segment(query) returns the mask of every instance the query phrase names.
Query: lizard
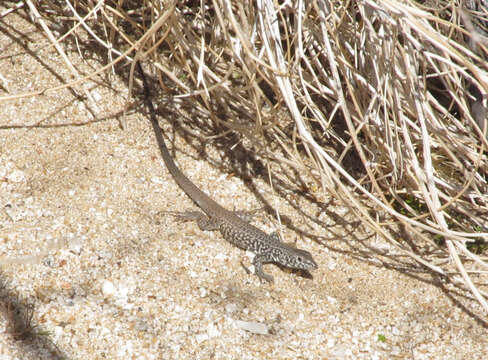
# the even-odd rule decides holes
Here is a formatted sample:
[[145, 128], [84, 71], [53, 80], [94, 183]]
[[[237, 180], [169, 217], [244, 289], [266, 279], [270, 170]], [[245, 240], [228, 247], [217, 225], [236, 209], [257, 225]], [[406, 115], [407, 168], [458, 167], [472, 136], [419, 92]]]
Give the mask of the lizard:
[[309, 271], [318, 267], [311, 254], [307, 251], [282, 242], [276, 231], [268, 234], [242, 219], [237, 213], [226, 209], [211, 198], [201, 190], [178, 168], [170, 154], [162, 135], [162, 130], [159, 125], [153, 105], [148, 84], [140, 63], [137, 62], [138, 70], [143, 81], [144, 93], [144, 100], [150, 113], [150, 119], [163, 160], [169, 172], [176, 183], [203, 212], [183, 212], [181, 216], [190, 220], [196, 220], [200, 230], [220, 231], [225, 240], [241, 249], [253, 252], [255, 255], [252, 261], [256, 274], [262, 282], [264, 280], [271, 283], [274, 281], [273, 277], [263, 271], [263, 264], [274, 263], [287, 268]]

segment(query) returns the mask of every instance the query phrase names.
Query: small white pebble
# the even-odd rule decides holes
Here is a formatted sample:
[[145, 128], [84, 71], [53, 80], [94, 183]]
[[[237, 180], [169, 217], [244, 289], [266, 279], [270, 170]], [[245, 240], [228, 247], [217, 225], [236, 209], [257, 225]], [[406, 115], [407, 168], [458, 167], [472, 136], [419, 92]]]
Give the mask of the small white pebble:
[[248, 250], [246, 250], [245, 255], [252, 261], [255, 256], [255, 253], [252, 252]]
[[215, 257], [216, 260], [225, 260], [229, 257], [224, 253], [218, 253]]
[[236, 323], [237, 327], [243, 330], [256, 334], [265, 335], [269, 334], [269, 327], [265, 324], [257, 322], [249, 321], [247, 321], [235, 320], [235, 325]]
[[336, 299], [333, 297], [327, 296], [327, 299], [329, 303], [333, 304], [337, 303], [337, 299]]
[[13, 170], [7, 177], [8, 181], [15, 183], [17, 183], [21, 182], [25, 180], [25, 173], [19, 170]]
[[221, 333], [218, 329], [214, 324], [209, 324], [207, 328], [207, 333], [209, 338], [221, 337]]
[[118, 289], [118, 294], [117, 294], [119, 298], [127, 298], [127, 297], [129, 293], [129, 289], [127, 285], [121, 284]]
[[92, 95], [94, 100], [98, 102], [99, 101], [101, 100], [102, 96], [100, 95], [98, 91], [92, 91]]
[[[391, 355], [399, 357], [400, 356], [402, 352], [401, 348], [397, 346], [393, 346], [390, 353]], [[375, 358], [379, 360], [379, 357], [377, 357]]]
[[335, 357], [340, 358], [345, 358], [347, 353], [348, 348], [347, 347], [345, 344], [337, 344], [332, 350], [331, 348], [331, 352]]
[[115, 288], [112, 282], [105, 280], [102, 285], [102, 292], [105, 297], [107, 297], [112, 296], [115, 292]]
[[162, 185], [164, 183], [162, 179], [158, 177], [152, 177], [151, 180], [151, 182], [158, 185]]
[[117, 357], [122, 358], [128, 358], [132, 357], [130, 356], [133, 352], [133, 348], [132, 341], [128, 340], [125, 344], [119, 344], [122, 345], [118, 347], [117, 353]]
[[54, 335], [55, 339], [59, 339], [64, 333], [64, 329], [60, 326], [55, 326], [54, 329]]
[[233, 303], [232, 303], [225, 305], [225, 309], [228, 314], [232, 314], [237, 311], [237, 305]]
[[199, 344], [203, 342], [204, 341], [208, 340], [208, 338], [209, 338], [207, 334], [197, 334], [195, 337], [196, 340]]
[[206, 297], [208, 293], [206, 289], [202, 287], [199, 289], [200, 297], [202, 298]]

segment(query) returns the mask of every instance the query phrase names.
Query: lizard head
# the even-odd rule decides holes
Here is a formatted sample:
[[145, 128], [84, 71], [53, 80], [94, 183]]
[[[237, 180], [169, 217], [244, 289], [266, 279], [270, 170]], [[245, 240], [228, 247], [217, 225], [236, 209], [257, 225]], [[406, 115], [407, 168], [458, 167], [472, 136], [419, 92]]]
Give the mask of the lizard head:
[[299, 249], [287, 244], [281, 243], [280, 249], [278, 250], [279, 254], [276, 254], [278, 259], [277, 263], [281, 265], [292, 269], [305, 270], [307, 271], [316, 269], [318, 267], [311, 254], [307, 251]]

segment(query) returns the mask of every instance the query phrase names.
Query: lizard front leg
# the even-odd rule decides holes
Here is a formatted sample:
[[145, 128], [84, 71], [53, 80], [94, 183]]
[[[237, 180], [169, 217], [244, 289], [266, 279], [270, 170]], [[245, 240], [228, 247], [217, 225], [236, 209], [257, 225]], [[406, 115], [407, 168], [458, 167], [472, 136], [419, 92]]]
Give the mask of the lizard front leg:
[[264, 280], [270, 283], [274, 283], [274, 277], [264, 272], [262, 268], [262, 265], [266, 263], [270, 262], [266, 255], [262, 255], [256, 254], [252, 262], [255, 269], [255, 274], [259, 277], [261, 281]]
[[233, 212], [240, 218], [244, 221], [247, 222], [252, 222], [253, 219], [256, 213], [265, 209], [264, 208], [263, 206], [262, 208], [260, 208], [252, 210], [234, 210]]

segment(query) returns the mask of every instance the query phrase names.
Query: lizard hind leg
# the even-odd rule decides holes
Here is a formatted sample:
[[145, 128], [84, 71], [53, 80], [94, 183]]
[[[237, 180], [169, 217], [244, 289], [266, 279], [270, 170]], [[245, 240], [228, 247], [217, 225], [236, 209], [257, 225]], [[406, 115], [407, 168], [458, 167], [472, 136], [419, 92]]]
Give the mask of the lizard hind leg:
[[202, 230], [211, 231], [215, 231], [220, 230], [220, 224], [222, 223], [215, 218], [209, 217], [203, 213], [200, 213], [200, 215], [198, 219], [197, 218], [197, 223], [200, 229]]
[[219, 222], [212, 218], [207, 216], [205, 213], [198, 211], [193, 211], [189, 211], [179, 212], [168, 211], [162, 213], [171, 215], [175, 217], [181, 221], [196, 221], [198, 225], [201, 230], [211, 231], [215, 231], [220, 229], [220, 222]]
[[182, 221], [199, 221], [200, 218], [205, 216], [206, 215], [201, 212], [197, 211], [188, 210], [186, 211], [163, 211], [159, 213], [162, 214], [166, 214], [174, 216], [177, 220]]

